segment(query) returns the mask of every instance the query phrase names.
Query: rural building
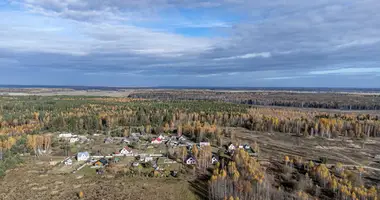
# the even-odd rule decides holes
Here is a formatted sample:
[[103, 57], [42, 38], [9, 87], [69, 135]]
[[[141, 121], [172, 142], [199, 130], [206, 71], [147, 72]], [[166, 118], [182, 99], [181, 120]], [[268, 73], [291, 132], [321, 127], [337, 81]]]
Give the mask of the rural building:
[[64, 164], [67, 166], [71, 166], [72, 164], [72, 160], [70, 159], [66, 159], [68, 160], [65, 160]]
[[77, 160], [80, 161], [87, 161], [90, 157], [89, 153], [87, 152], [79, 152], [77, 155]]
[[74, 143], [79, 142], [79, 138], [75, 137], [72, 138], [71, 137], [69, 142], [71, 143]]
[[148, 162], [153, 161], [153, 157], [149, 156], [148, 156], [144, 158], [144, 162]]
[[124, 148], [120, 150], [120, 154], [126, 155], [131, 154], [133, 153], [131, 148], [130, 148], [127, 146], [124, 147]]
[[234, 146], [231, 142], [228, 146], [228, 151], [231, 152], [235, 151], [236, 148], [235, 145]]
[[104, 143], [108, 144], [113, 143], [113, 139], [111, 138], [105, 138], [104, 141]]
[[102, 158], [96, 162], [95, 163], [94, 165], [97, 166], [104, 166], [108, 165], [108, 161], [104, 158]]
[[190, 156], [190, 157], [186, 159], [186, 164], [189, 165], [195, 165], [196, 163], [196, 159], [194, 157]]
[[158, 138], [153, 138], [155, 139], [152, 139], [151, 143], [154, 144], [161, 144], [162, 143], [162, 139]]
[[209, 146], [210, 146], [210, 142], [200, 142], [199, 145], [200, 147]]
[[162, 135], [159, 135], [158, 139], [159, 137], [159, 139], [164, 140], [166, 137]]
[[215, 163], [219, 162], [219, 160], [217, 156], [213, 155], [211, 161], [212, 164], [217, 164]]
[[58, 137], [61, 138], [70, 138], [74, 136], [72, 133], [62, 133], [61, 135], [60, 133]]
[[182, 135], [183, 136], [181, 136], [177, 139], [180, 141], [186, 141], [188, 139], [186, 137]]
[[137, 167], [141, 164], [137, 162], [133, 162], [132, 166], [135, 167]]

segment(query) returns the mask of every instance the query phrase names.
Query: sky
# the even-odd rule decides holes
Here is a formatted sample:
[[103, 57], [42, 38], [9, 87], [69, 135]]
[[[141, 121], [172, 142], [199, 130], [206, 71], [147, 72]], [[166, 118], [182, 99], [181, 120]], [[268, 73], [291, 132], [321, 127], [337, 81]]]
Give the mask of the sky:
[[152, 86], [253, 87], [339, 87], [380, 88], [380, 0], [269, 0], [214, 0], [210, 1], [198, 0], [0, 0], [0, 84], [31, 85], [129, 86]]

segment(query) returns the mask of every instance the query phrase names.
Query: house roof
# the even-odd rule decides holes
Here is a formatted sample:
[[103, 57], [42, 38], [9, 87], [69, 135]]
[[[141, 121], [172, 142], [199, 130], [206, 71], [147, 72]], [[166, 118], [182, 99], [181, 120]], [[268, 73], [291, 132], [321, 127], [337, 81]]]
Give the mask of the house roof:
[[186, 161], [190, 159], [192, 159], [196, 160], [196, 158], [192, 156], [188, 156], [186, 159]]
[[108, 163], [108, 161], [104, 158], [99, 159], [101, 160], [97, 160], [100, 162], [104, 165]]
[[132, 151], [130, 150], [132, 149], [127, 146], [126, 145], [123, 149], [130, 151]]
[[153, 138], [152, 141], [161, 141], [161, 139], [159, 138]]
[[79, 157], [84, 156], [88, 157], [89, 155], [89, 153], [87, 152], [78, 152], [77, 156]]

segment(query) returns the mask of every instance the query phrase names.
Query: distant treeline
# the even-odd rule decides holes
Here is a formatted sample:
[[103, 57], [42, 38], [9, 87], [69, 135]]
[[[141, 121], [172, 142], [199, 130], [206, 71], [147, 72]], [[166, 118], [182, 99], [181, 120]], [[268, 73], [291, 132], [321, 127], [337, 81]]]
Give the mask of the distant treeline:
[[221, 91], [199, 90], [150, 90], [148, 91], [137, 91], [131, 94], [130, 97], [135, 98], [141, 98], [163, 100], [208, 100], [232, 102], [252, 105], [273, 106], [295, 107], [304, 108], [317, 108], [330, 109], [353, 110], [380, 110], [380, 95], [370, 94], [327, 93], [315, 93], [293, 92], [283, 92], [263, 91], [259, 92]]
[[113, 135], [120, 136], [128, 134], [128, 126], [139, 126], [147, 132], [157, 133], [182, 130], [181, 132], [199, 141], [204, 140], [216, 141], [222, 132], [223, 127], [243, 127], [253, 131], [268, 132], [292, 133], [307, 136], [335, 137], [341, 135], [353, 137], [380, 137], [380, 124], [379, 115], [343, 112], [325, 112], [314, 110], [279, 108], [251, 108], [247, 105], [213, 101], [160, 101], [123, 98], [55, 97], [31, 97], [0, 97], [0, 135], [16, 136], [43, 131], [70, 131], [78, 133], [95, 133], [99, 131]]

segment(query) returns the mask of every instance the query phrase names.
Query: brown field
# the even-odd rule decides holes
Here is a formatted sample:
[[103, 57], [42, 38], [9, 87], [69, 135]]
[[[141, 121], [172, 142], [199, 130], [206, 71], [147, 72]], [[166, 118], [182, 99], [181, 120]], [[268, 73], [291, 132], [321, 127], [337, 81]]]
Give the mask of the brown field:
[[32, 163], [28, 163], [8, 172], [4, 179], [0, 181], [0, 199], [8, 200], [31, 199], [47, 200], [78, 199], [78, 194], [81, 190], [84, 194], [84, 199], [124, 200], [151, 200], [155, 199], [170, 200], [184, 199], [185, 200], [195, 200], [200, 198], [191, 191], [192, 189], [189, 182], [183, 179], [167, 178], [146, 178], [140, 177], [136, 178], [124, 177], [118, 177], [116, 178], [112, 175], [107, 175], [99, 176], [95, 175], [85, 176], [78, 174], [64, 174], [58, 175], [47, 172], [42, 172], [40, 166], [37, 166]]

